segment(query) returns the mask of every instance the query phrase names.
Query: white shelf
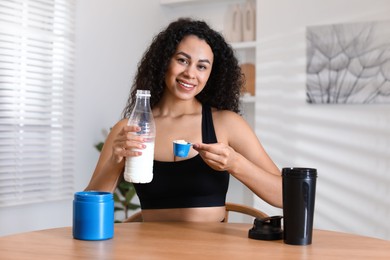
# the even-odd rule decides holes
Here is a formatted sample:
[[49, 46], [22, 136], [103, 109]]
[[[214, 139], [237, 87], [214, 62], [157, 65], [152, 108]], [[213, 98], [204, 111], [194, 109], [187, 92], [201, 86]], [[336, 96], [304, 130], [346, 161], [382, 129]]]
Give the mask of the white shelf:
[[237, 0], [160, 0], [160, 4], [166, 6], [172, 6], [172, 7], [176, 6], [180, 6], [188, 4], [199, 3], [208, 3], [215, 2], [213, 3], [220, 2], [237, 2]]
[[257, 41], [256, 43], [256, 41], [251, 41], [249, 42], [234, 42], [230, 43], [233, 48], [237, 50], [241, 49], [245, 49], [256, 48]]
[[241, 102], [244, 103], [255, 103], [256, 97], [251, 95], [243, 95], [241, 98]]

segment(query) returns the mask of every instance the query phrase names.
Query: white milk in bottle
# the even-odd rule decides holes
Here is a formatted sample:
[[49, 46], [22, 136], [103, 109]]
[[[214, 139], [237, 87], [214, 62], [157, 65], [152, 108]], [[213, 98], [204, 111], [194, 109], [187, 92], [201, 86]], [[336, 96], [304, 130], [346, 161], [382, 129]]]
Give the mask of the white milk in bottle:
[[[138, 125], [142, 130], [135, 134], [144, 136], [146, 148], [138, 150], [142, 152], [142, 156], [131, 157], [127, 157], [126, 160], [124, 174], [124, 179], [129, 182], [136, 183], [148, 183], [152, 181], [153, 177], [154, 144], [155, 134], [155, 125], [153, 116], [150, 105], [150, 90], [137, 90], [136, 97], [136, 102], [128, 122], [128, 125]], [[133, 149], [136, 151], [139, 149]]]

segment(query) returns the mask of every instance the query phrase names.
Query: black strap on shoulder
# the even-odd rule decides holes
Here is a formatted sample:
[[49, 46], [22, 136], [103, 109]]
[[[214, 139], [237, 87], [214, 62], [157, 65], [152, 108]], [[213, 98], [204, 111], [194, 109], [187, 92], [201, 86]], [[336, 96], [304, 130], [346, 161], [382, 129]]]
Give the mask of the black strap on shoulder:
[[211, 107], [207, 105], [203, 105], [202, 108], [202, 141], [205, 143], [217, 143], [217, 140], [214, 127], [212, 116]]

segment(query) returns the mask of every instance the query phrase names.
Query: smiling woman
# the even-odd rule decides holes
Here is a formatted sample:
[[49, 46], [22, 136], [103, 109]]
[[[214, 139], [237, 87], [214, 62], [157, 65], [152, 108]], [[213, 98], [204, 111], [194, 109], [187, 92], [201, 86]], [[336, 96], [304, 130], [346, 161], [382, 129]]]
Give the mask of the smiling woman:
[[[153, 180], [149, 183], [134, 185], [141, 204], [143, 221], [194, 221], [221, 222], [225, 216], [225, 204], [230, 175], [232, 175], [262, 199], [275, 206], [281, 206], [281, 176], [279, 170], [267, 154], [253, 131], [247, 123], [239, 114], [239, 100], [244, 80], [234, 52], [221, 35], [202, 21], [187, 19], [177, 19], [155, 37], [140, 62], [127, 105], [123, 113], [124, 118], [113, 127], [104, 145], [97, 165], [87, 189], [92, 190], [113, 191], [122, 175], [125, 157], [141, 156], [146, 142], [135, 134], [140, 128], [135, 125], [127, 125], [127, 118], [134, 107], [136, 90], [150, 90], [151, 96], [150, 103], [156, 127], [156, 132], [154, 153]], [[178, 157], [174, 155], [172, 141], [181, 139], [193, 144], [187, 157]]]

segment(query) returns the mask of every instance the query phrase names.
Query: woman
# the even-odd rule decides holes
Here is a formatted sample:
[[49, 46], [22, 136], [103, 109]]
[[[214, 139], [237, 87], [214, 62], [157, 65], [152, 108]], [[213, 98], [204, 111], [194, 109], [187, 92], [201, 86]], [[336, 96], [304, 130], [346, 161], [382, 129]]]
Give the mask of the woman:
[[[142, 150], [145, 146], [142, 139], [131, 133], [141, 130], [136, 126], [127, 126], [127, 119], [135, 105], [135, 94], [137, 89], [147, 89], [151, 91], [151, 105], [156, 127], [154, 174], [152, 182], [148, 184], [134, 184], [141, 203], [142, 213], [144, 221], [222, 221], [225, 215], [225, 202], [230, 174], [250, 189], [259, 197], [278, 208], [282, 206], [281, 176], [278, 168], [268, 156], [251, 128], [239, 114], [239, 101], [243, 80], [240, 68], [232, 50], [220, 34], [210, 28], [205, 22], [188, 19], [180, 19], [173, 22], [153, 39], [152, 43], [140, 62], [131, 93], [121, 121], [114, 126], [106, 140], [94, 173], [86, 190], [101, 190], [113, 192], [123, 173], [125, 158], [131, 156], [142, 156], [142, 152], [132, 151], [135, 147]], [[194, 144], [187, 159], [173, 156], [172, 140], [183, 139]]]

